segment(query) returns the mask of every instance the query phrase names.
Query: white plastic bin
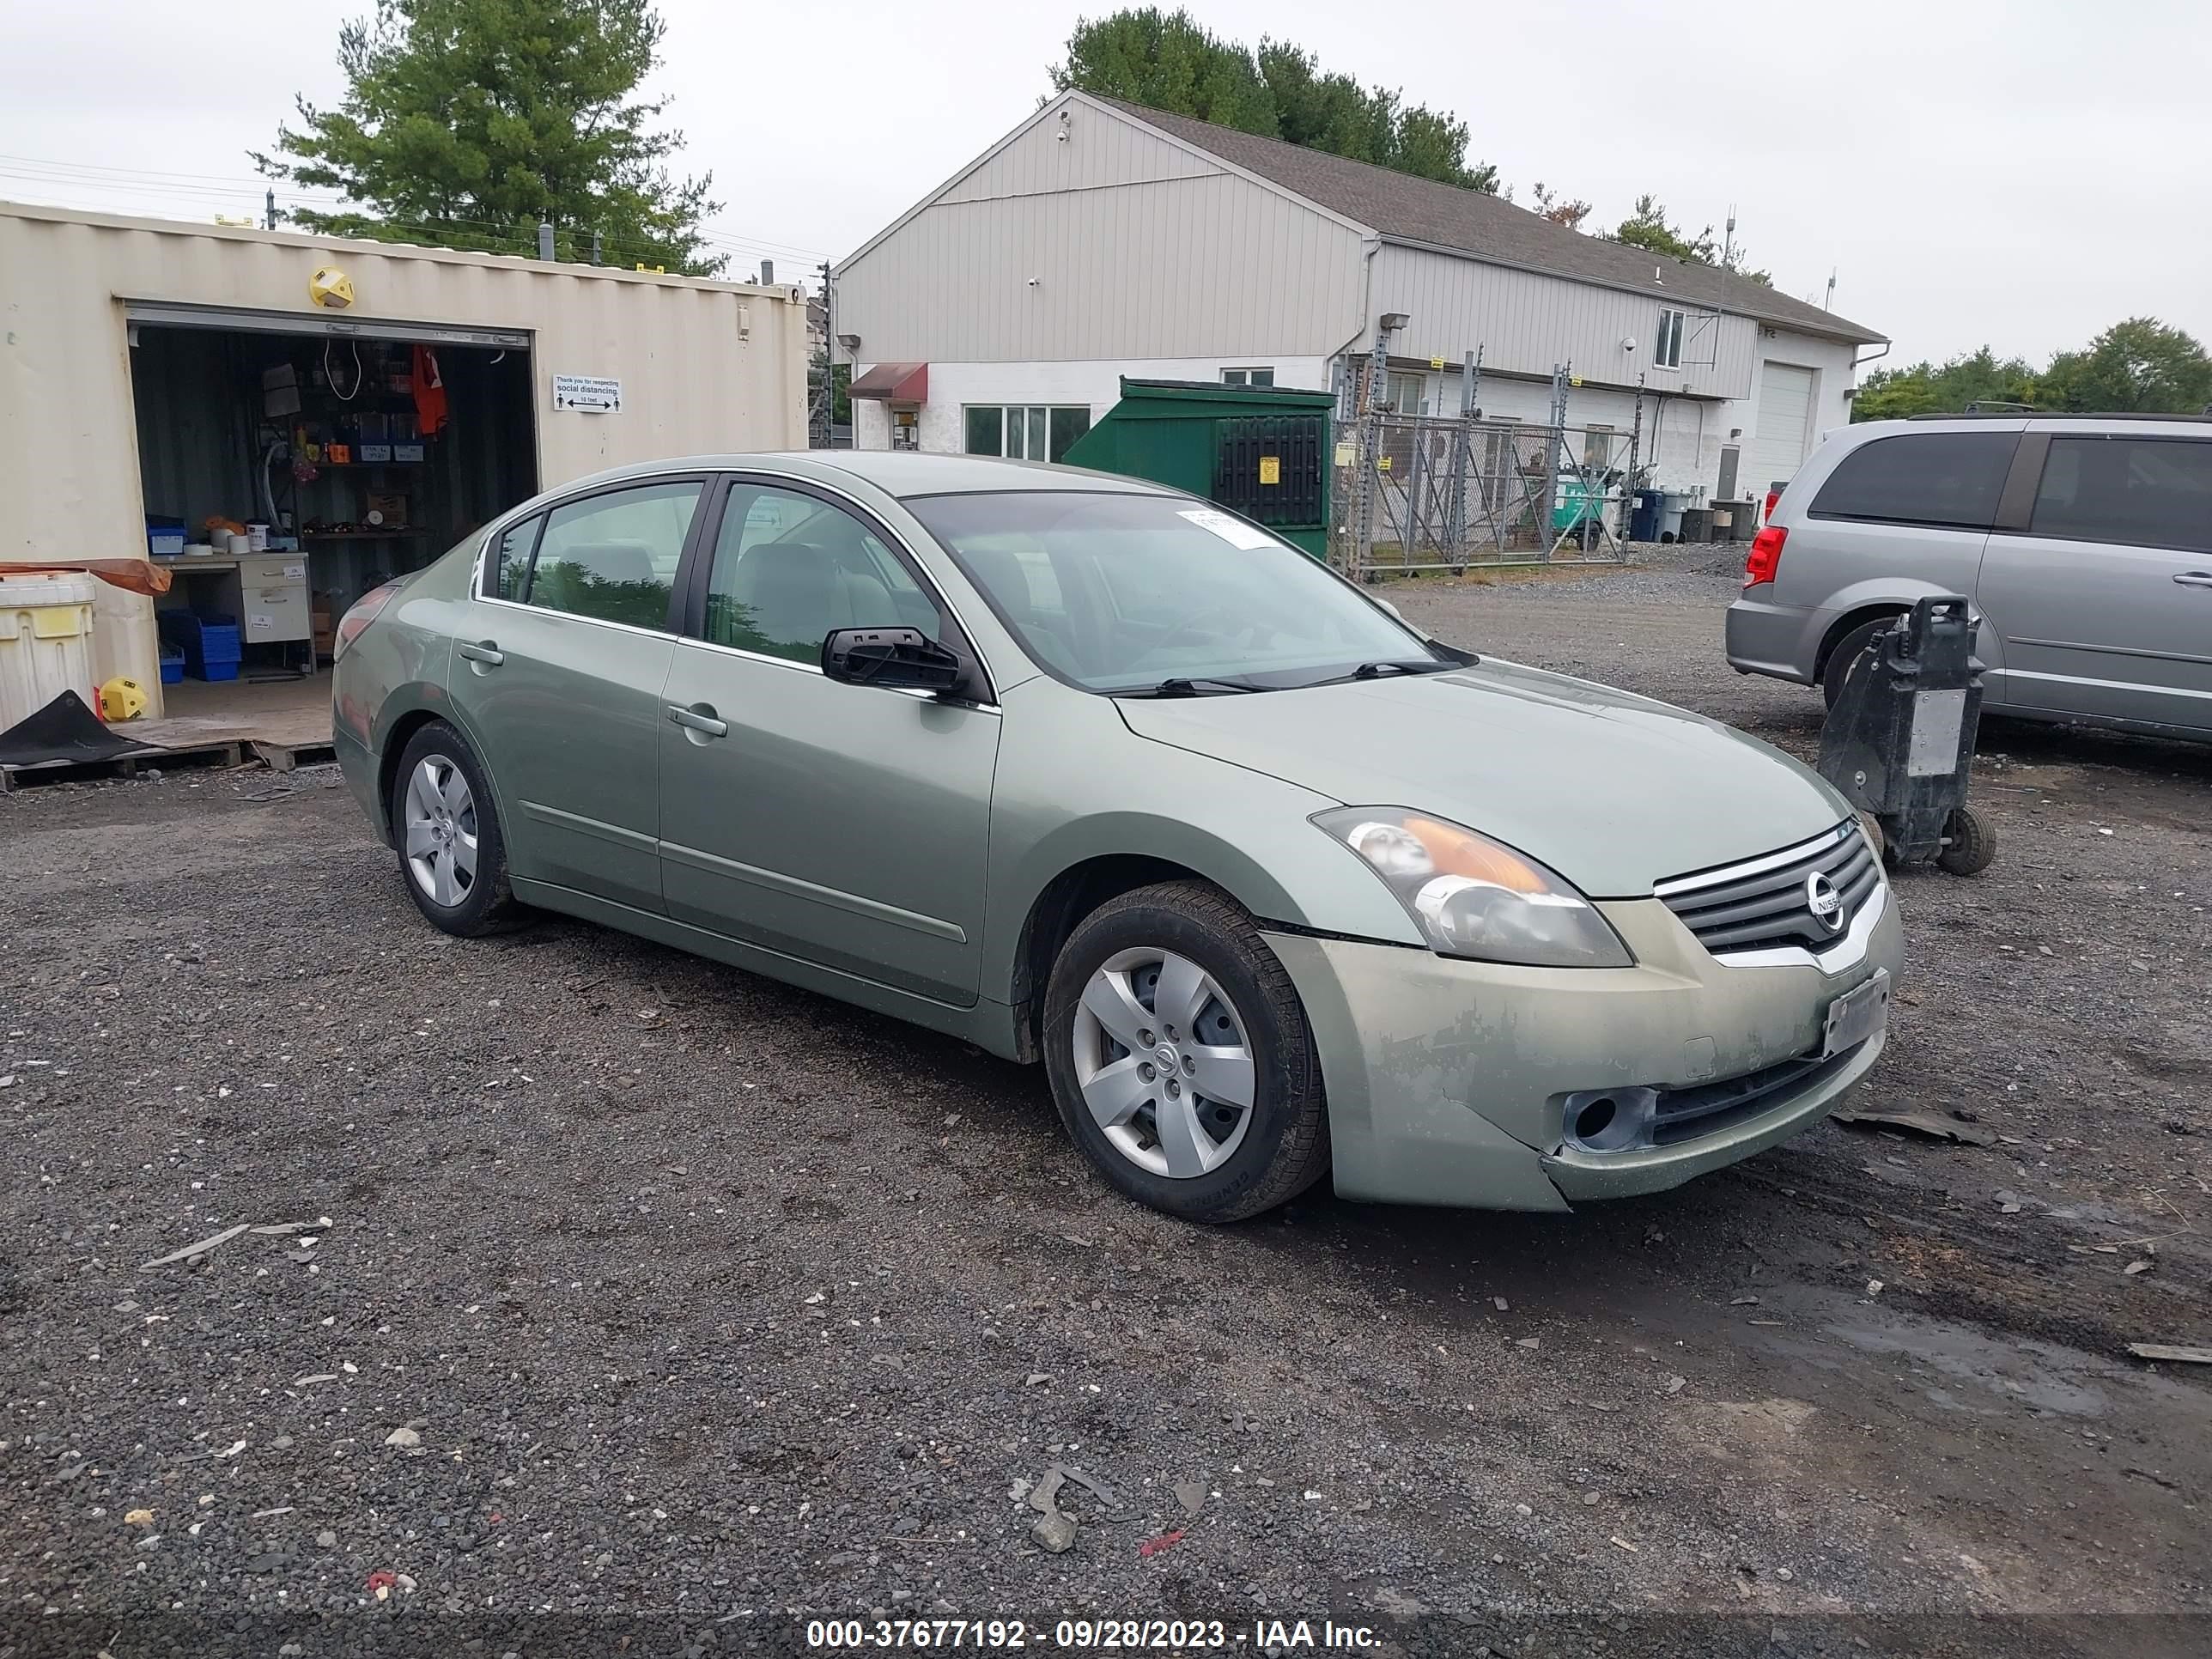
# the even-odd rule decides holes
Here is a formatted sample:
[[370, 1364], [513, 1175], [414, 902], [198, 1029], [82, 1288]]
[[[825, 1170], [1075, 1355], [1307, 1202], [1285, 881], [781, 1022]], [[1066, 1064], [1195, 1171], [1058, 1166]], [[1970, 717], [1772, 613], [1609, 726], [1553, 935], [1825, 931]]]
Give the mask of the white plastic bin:
[[93, 653], [96, 578], [81, 573], [45, 572], [0, 576], [0, 732], [40, 709], [65, 690], [74, 690], [97, 713], [98, 704]]

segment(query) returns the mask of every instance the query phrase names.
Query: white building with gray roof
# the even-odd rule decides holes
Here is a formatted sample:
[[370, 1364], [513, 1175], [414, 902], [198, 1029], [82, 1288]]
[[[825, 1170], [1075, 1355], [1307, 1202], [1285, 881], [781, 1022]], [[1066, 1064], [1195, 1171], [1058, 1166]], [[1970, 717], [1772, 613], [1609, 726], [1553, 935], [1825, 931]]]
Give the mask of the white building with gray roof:
[[1547, 420], [1555, 365], [1574, 374], [1570, 423], [1626, 427], [1641, 414], [1641, 452], [1661, 487], [1713, 497], [1753, 496], [1794, 471], [1823, 429], [1846, 422], [1856, 363], [1881, 333], [1727, 270], [1681, 262], [1565, 228], [1497, 198], [1182, 117], [1071, 91], [1061, 94], [835, 268], [833, 327], [841, 358], [854, 363], [855, 446], [1054, 458], [1118, 399], [1120, 376], [1333, 388], [1344, 365], [1370, 352], [1378, 316], [1404, 315], [1389, 341], [1389, 401], [1404, 413], [1458, 414], [1465, 354], [1481, 351], [1478, 404], [1486, 420]]

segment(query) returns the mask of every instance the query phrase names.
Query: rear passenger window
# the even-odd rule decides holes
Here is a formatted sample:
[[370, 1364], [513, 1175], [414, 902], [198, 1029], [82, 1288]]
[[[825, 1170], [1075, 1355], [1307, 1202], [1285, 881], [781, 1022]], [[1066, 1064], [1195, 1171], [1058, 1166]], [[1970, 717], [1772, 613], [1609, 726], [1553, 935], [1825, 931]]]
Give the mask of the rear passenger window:
[[523, 602], [535, 607], [652, 629], [665, 629], [674, 577], [702, 485], [693, 480], [609, 491], [558, 506], [547, 515]]
[[2212, 442], [2130, 437], [2053, 436], [2035, 501], [2030, 532], [2045, 537], [2182, 550], [2194, 552], [2212, 551]]
[[525, 597], [530, 572], [530, 560], [542, 520], [533, 516], [507, 529], [501, 536], [494, 552], [495, 563], [489, 584], [490, 596], [519, 602]]
[[1985, 530], [1991, 526], [2018, 440], [2017, 433], [1916, 433], [1875, 440], [1848, 453], [1820, 488], [1809, 510], [1809, 516]]

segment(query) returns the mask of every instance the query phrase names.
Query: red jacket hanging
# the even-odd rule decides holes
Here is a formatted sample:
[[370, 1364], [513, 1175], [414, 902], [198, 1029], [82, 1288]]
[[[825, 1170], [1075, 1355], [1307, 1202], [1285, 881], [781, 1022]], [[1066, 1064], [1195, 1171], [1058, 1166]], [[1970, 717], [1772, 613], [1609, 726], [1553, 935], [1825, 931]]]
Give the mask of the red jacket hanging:
[[411, 348], [411, 384], [420, 434], [426, 439], [436, 435], [448, 422], [447, 399], [434, 350], [417, 343]]

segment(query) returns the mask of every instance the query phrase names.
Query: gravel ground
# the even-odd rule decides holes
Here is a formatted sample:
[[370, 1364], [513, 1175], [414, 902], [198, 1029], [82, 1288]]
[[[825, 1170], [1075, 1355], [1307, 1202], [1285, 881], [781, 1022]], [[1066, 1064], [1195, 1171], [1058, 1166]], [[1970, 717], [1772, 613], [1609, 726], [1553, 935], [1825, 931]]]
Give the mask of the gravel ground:
[[[616, 1624], [642, 1653], [798, 1641], [779, 1611], [896, 1617], [1221, 1619], [1230, 1644], [1264, 1645], [1255, 1620], [1336, 1617], [1415, 1651], [1675, 1652], [1697, 1614], [1704, 1651], [2203, 1651], [2211, 1553], [2212, 1368], [2140, 1363], [2126, 1343], [2209, 1341], [2211, 751], [1991, 725], [1974, 784], [2002, 838], [1986, 876], [1901, 879], [1911, 955], [1890, 1048], [1863, 1104], [1968, 1115], [1987, 1146], [1834, 1125], [1677, 1193], [1549, 1218], [1353, 1206], [1319, 1194], [1246, 1228], [1202, 1231], [1129, 1206], [1091, 1177], [1055, 1127], [1040, 1073], [745, 975], [560, 919], [492, 942], [455, 942], [423, 926], [333, 774], [191, 774], [0, 799], [10, 950], [0, 965], [1, 1651], [86, 1654], [377, 1650], [614, 1651]], [[1668, 696], [1807, 754], [1817, 739], [1817, 696], [1728, 671], [1717, 640], [1733, 578], [1705, 553], [1668, 567], [1395, 588], [1409, 617], [1462, 643]], [[1024, 1493], [1057, 1465], [1073, 1547], [1040, 1549]], [[312, 1226], [231, 1237], [196, 1263], [141, 1266], [240, 1223]]]

